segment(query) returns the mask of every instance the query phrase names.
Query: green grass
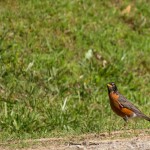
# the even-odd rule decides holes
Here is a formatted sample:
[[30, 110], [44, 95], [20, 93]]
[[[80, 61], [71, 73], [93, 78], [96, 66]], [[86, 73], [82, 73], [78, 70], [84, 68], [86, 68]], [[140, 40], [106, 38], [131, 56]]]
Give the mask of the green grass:
[[[123, 120], [112, 113], [109, 105], [106, 84], [112, 81], [116, 83], [121, 93], [134, 103], [146, 114], [150, 116], [150, 103], [149, 99], [150, 95], [150, 86], [149, 82], [150, 78], [150, 56], [150, 26], [149, 28], [150, 21], [149, 17], [150, 13], [150, 2], [146, 0], [130, 1], [124, 1], [107, 0], [103, 1], [95, 0], [80, 1], [44, 0], [32, 0], [28, 1], [18, 0], [13, 1], [10, 0], [6, 1], [0, 1], [0, 64], [0, 133], [0, 140], [7, 140], [33, 138], [74, 135], [93, 132], [97, 133], [107, 131], [120, 130], [124, 124]], [[139, 129], [150, 128], [150, 123], [140, 119], [135, 127]], [[129, 13], [121, 13], [128, 5], [132, 5]], [[130, 123], [129, 128], [135, 128], [134, 124]]]

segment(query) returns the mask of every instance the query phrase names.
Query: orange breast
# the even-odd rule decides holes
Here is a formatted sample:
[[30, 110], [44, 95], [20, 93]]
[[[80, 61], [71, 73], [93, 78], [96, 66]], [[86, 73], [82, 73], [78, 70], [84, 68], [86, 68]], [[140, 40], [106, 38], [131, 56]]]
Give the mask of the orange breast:
[[118, 115], [122, 117], [129, 116], [129, 117], [133, 115], [133, 112], [130, 110], [126, 108], [123, 108], [119, 102], [118, 100], [119, 96], [118, 94], [114, 93], [110, 93], [109, 95], [110, 103], [112, 110]]
[[125, 108], [122, 108], [121, 111], [128, 116], [132, 116], [133, 115], [133, 111], [129, 109]]

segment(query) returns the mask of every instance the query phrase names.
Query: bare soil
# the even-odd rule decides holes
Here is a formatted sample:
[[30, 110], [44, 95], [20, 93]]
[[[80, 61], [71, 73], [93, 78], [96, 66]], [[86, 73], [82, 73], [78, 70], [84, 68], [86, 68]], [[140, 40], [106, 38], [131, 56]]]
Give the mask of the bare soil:
[[75, 136], [64, 138], [50, 138], [30, 140], [18, 141], [14, 141], [3, 143], [0, 144], [0, 150], [21, 150], [19, 149], [26, 150], [113, 150], [130, 150], [128, 149], [135, 150], [150, 150], [150, 130], [126, 130], [122, 131], [119, 131], [107, 133], [93, 134], [88, 134], [79, 136]]

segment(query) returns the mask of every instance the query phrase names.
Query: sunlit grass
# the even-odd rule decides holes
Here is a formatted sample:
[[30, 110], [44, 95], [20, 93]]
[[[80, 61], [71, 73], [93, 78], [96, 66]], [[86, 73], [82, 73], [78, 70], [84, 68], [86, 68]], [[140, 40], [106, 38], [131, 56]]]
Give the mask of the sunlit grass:
[[[124, 122], [111, 111], [108, 98], [106, 84], [111, 81], [116, 82], [120, 92], [139, 107], [145, 114], [150, 115], [149, 105], [150, 87], [149, 83], [150, 73], [150, 69], [149, 65], [150, 61], [149, 54], [150, 50], [149, 5], [149, 1], [138, 1], [136, 4], [129, 1], [124, 2], [88, 0], [86, 2], [74, 1], [65, 1], [56, 0], [55, 2], [46, 0], [44, 1], [14, 1], [0, 2], [0, 9], [1, 13], [0, 18], [0, 61], [1, 65], [0, 70], [0, 93], [1, 97], [0, 106], [0, 117], [1, 139], [19, 139], [67, 135], [73, 134], [108, 132], [116, 130], [121, 130]], [[149, 123], [143, 120], [139, 120], [137, 126], [133, 123], [129, 123], [129, 128], [149, 128]], [[131, 9], [123, 12], [130, 5]]]

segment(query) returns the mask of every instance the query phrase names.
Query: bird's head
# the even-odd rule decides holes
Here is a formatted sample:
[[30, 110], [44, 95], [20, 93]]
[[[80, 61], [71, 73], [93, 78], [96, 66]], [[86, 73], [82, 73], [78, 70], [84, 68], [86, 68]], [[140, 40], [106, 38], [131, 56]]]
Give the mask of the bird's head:
[[109, 83], [107, 84], [108, 92], [108, 93], [115, 92], [116, 94], [117, 90], [118, 92], [117, 87], [114, 82]]

